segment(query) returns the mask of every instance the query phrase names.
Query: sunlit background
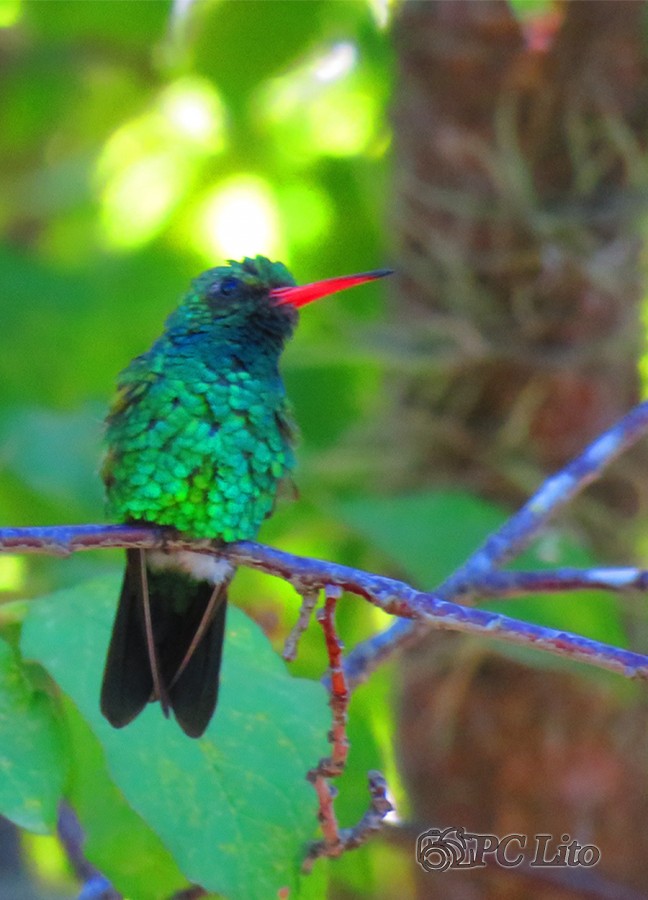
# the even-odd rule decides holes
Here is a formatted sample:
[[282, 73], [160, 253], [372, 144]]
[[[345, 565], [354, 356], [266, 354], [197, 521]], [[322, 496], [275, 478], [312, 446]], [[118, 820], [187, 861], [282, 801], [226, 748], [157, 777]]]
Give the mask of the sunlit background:
[[[159, 334], [163, 321], [194, 275], [225, 260], [259, 253], [283, 260], [301, 281], [381, 267], [391, 261], [385, 235], [390, 134], [387, 109], [392, 80], [388, 0], [281, 2], [135, 2], [121, 3], [0, 0], [0, 118], [0, 305], [0, 518], [14, 526], [103, 520], [104, 514], [100, 481], [101, 423], [119, 371]], [[282, 506], [261, 537], [296, 552], [360, 563], [366, 552], [357, 537], [340, 522], [336, 500], [355, 486], [359, 461], [332, 452], [376, 407], [381, 362], [361, 343], [364, 330], [383, 315], [385, 287], [366, 287], [310, 309], [285, 360], [285, 376], [302, 431], [298, 504]], [[0, 591], [4, 631], [17, 628], [26, 607], [24, 600], [121, 564], [118, 555], [90, 553], [64, 562], [15, 556], [0, 556]], [[345, 814], [356, 819], [365, 808], [364, 772], [380, 766], [399, 789], [394, 764], [377, 750], [389, 728], [387, 681], [374, 697], [372, 716], [362, 716], [360, 698], [354, 720], [359, 731], [358, 786], [349, 785]], [[233, 598], [262, 623], [278, 648], [295, 617], [295, 595], [286, 584], [245, 571], [238, 577]], [[55, 838], [25, 837], [29, 856], [44, 884], [65, 885], [65, 861]], [[354, 603], [342, 615], [347, 641], [366, 635], [385, 619], [379, 612]], [[313, 629], [306, 637], [294, 673], [318, 676], [325, 664], [319, 634]], [[386, 866], [384, 851], [370, 863], [378, 871]]]

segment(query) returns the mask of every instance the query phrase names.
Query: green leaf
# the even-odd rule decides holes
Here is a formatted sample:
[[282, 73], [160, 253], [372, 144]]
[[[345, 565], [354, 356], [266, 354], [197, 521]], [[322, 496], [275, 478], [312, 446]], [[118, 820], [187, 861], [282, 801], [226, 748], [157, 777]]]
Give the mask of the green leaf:
[[35, 832], [46, 833], [53, 830], [66, 773], [61, 731], [52, 699], [44, 692], [34, 686], [25, 667], [21, 666], [14, 650], [4, 641], [0, 639], [0, 812], [18, 825]]
[[[230, 608], [219, 708], [205, 736], [197, 741], [187, 738], [173, 720], [165, 720], [157, 706], [151, 706], [125, 730], [114, 731], [99, 714], [98, 701], [103, 660], [120, 585], [116, 578], [106, 577], [54, 594], [34, 604], [23, 629], [24, 654], [39, 660], [72, 699], [103, 747], [109, 772], [130, 804], [170, 850], [184, 875], [191, 881], [224, 895], [268, 898], [283, 886], [295, 886], [306, 843], [316, 831], [316, 801], [304, 775], [327, 751], [326, 734], [329, 723], [323, 689], [319, 684], [291, 678], [259, 628], [236, 608]], [[113, 879], [114, 872], [106, 866], [105, 873]]]
[[102, 747], [69, 698], [65, 698], [63, 703], [70, 740], [71, 778], [66, 794], [82, 825], [85, 838], [83, 850], [86, 857], [102, 871], [111, 873], [111, 878], [125, 895], [140, 900], [157, 900], [187, 887], [187, 883], [171, 855], [159, 838], [128, 804], [109, 776]]

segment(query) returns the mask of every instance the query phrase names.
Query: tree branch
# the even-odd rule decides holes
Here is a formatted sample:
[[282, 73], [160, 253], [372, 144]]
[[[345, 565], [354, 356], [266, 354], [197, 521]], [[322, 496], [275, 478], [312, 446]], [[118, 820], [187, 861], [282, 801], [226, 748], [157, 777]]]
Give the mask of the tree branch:
[[[42, 553], [65, 557], [74, 552], [109, 548], [191, 550], [226, 557], [237, 565], [247, 566], [290, 581], [302, 596], [330, 585], [363, 597], [386, 612], [402, 619], [415, 620], [427, 629], [456, 631], [498, 639], [510, 643], [539, 649], [617, 673], [629, 678], [648, 679], [648, 657], [562, 631], [532, 624], [497, 613], [468, 607], [443, 599], [441, 588], [433, 593], [418, 591], [406, 583], [339, 564], [290, 554], [255, 542], [239, 542], [227, 545], [215, 541], [174, 538], [172, 531], [151, 526], [113, 525], [79, 525], [36, 528], [0, 529], [0, 552]], [[478, 597], [543, 592], [550, 590], [601, 587], [616, 591], [644, 588], [648, 583], [648, 571], [624, 567], [588, 570], [566, 569], [543, 572], [482, 572], [481, 581], [456, 580], [456, 590], [464, 600]], [[346, 659], [345, 671], [350, 688], [368, 675], [380, 659], [392, 654], [402, 643], [394, 627], [357, 646]], [[366, 659], [362, 656], [368, 647], [371, 655]]]
[[[648, 432], [648, 400], [635, 407], [625, 416], [591, 443], [581, 454], [544, 482], [536, 493], [471, 555], [468, 560], [437, 588], [434, 596], [448, 600], [475, 594], [487, 575], [528, 547], [550, 518], [600, 475], [604, 468]], [[347, 657], [346, 668], [351, 686], [365, 679], [386, 657], [420, 637], [425, 630], [435, 626], [429, 621], [423, 629], [420, 623], [400, 622], [396, 623], [383, 632], [357, 645]]]

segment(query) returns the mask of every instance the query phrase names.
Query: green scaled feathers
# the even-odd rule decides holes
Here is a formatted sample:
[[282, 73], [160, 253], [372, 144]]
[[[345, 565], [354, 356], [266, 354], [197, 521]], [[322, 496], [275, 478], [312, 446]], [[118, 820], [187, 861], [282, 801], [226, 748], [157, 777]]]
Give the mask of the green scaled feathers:
[[192, 289], [167, 321], [164, 334], [147, 353], [135, 359], [119, 379], [118, 394], [108, 417], [106, 438], [109, 448], [103, 470], [111, 516], [122, 521], [143, 521], [172, 526], [192, 537], [221, 538], [226, 541], [254, 538], [264, 518], [271, 512], [278, 483], [294, 468], [292, 418], [277, 366], [283, 345], [294, 329], [298, 313], [288, 305], [279, 308], [267, 297], [271, 288], [295, 284], [284, 265], [258, 257], [207, 271], [193, 282]]

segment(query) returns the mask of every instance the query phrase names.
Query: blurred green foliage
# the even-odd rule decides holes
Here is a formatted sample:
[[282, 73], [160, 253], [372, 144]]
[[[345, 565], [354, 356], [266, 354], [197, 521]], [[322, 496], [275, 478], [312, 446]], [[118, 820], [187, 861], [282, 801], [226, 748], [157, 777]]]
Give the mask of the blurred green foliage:
[[[0, 305], [0, 522], [14, 526], [102, 520], [103, 505], [99, 475], [102, 419], [119, 370], [150, 344], [192, 276], [226, 258], [263, 253], [285, 261], [300, 281], [374, 268], [388, 263], [383, 227], [387, 204], [388, 102], [393, 81], [387, 0], [245, 0], [86, 2], [0, 0]], [[327, 725], [319, 685], [284, 678], [281, 663], [258, 632], [233, 615], [237, 636], [249, 634], [251, 658], [235, 635], [225, 652], [230, 689], [204, 746], [189, 742], [154, 709], [125, 731], [113, 732], [98, 716], [98, 686], [121, 564], [119, 554], [97, 552], [64, 561], [0, 556], [0, 599], [11, 601], [66, 589], [40, 605], [7, 601], [0, 609], [0, 767], [14, 767], [19, 779], [0, 787], [0, 811], [34, 831], [52, 828], [58, 796], [71, 800], [85, 830], [87, 857], [132, 898], [167, 897], [191, 877], [234, 897], [269, 896], [272, 885], [296, 883], [303, 847], [316, 825], [305, 772], [324, 753]], [[380, 407], [381, 355], [358, 337], [383, 315], [384, 283], [359, 289], [309, 308], [285, 357], [284, 374], [303, 434], [298, 477], [302, 496], [297, 504], [281, 506], [260, 537], [289, 551], [401, 574], [426, 588], [449, 572], [501, 518], [501, 512], [457, 494], [382, 499], [368, 496], [366, 486], [328, 470], [330, 450]], [[367, 808], [366, 771], [384, 770], [402, 814], [408, 811], [393, 750], [393, 669], [389, 666], [356, 694], [351, 708], [351, 764], [341, 783], [340, 824], [354, 825]], [[353, 896], [376, 896], [392, 880], [396, 897], [407, 868], [396, 852], [370, 845], [336, 864], [318, 864], [298, 896], [322, 897], [331, 877]], [[259, 621], [277, 649], [294, 621], [298, 599], [288, 584], [241, 570], [232, 589], [233, 600]], [[348, 646], [387, 625], [387, 616], [354, 598], [340, 604], [340, 629]], [[319, 625], [305, 634], [290, 674], [317, 680], [327, 665]], [[614, 610], [607, 607], [591, 628], [622, 636]], [[19, 665], [19, 628], [30, 605], [21, 648], [27, 658], [38, 660], [56, 682], [55, 689], [39, 667]], [[568, 552], [554, 563], [575, 562]]]
[[[459, 567], [489, 535], [504, 524], [510, 514], [491, 503], [462, 491], [436, 490], [409, 495], [347, 499], [339, 504], [339, 517], [365, 536], [370, 546], [400, 570], [403, 578], [411, 583], [430, 587], [439, 584]], [[535, 595], [521, 598], [484, 602], [480, 605], [520, 619], [549, 627], [567, 629], [610, 644], [627, 647], [628, 639], [617, 597], [595, 590], [569, 594]], [[595, 567], [596, 559], [570, 534], [555, 528], [546, 530], [529, 549], [516, 558], [510, 568], [529, 571], [553, 569], [559, 566], [582, 568]], [[535, 657], [535, 651], [516, 652], [527, 661]], [[552, 659], [544, 656], [544, 665], [552, 665]], [[382, 560], [376, 567], [385, 567]]]
[[[387, 3], [362, 0], [282, 2], [90, 2], [0, 2], [0, 180], [0, 385], [0, 521], [13, 525], [101, 521], [104, 515], [100, 480], [101, 422], [119, 370], [150, 344], [192, 276], [224, 259], [262, 253], [284, 260], [300, 281], [372, 268], [387, 262], [382, 227], [386, 203], [387, 101], [391, 88], [391, 51], [386, 25]], [[315, 832], [314, 797], [303, 776], [325, 751], [326, 719], [293, 687], [292, 710], [303, 756], [282, 764], [280, 728], [288, 728], [288, 697], [269, 702], [277, 679], [249, 668], [251, 702], [267, 716], [253, 731], [231, 725], [231, 751], [222, 714], [216, 761], [169, 730], [159, 716], [144, 717], [139, 729], [109, 733], [97, 716], [97, 688], [121, 559], [105, 552], [61, 561], [23, 557], [0, 557], [0, 596], [8, 601], [70, 587], [79, 623], [62, 599], [32, 606], [22, 646], [26, 656], [41, 661], [63, 692], [54, 706], [30, 670], [19, 667], [17, 632], [28, 605], [7, 602], [0, 612], [0, 624], [6, 636], [6, 692], [0, 701], [4, 729], [16, 739], [3, 745], [0, 762], [20, 773], [0, 797], [2, 811], [29, 829], [53, 828], [57, 798], [64, 793], [81, 817], [88, 855], [129, 897], [166, 897], [192, 877], [233, 896], [265, 895], [274, 871], [288, 885], [296, 879], [304, 842]], [[312, 461], [370, 411], [380, 364], [357, 365], [350, 335], [381, 316], [381, 290], [373, 286], [323, 304], [302, 322], [295, 347], [286, 354], [285, 374], [302, 430], [302, 503], [282, 508], [262, 536], [290, 550], [352, 561], [360, 549], [347, 530], [322, 513], [329, 488], [321, 483], [316, 503], [307, 495]], [[366, 769], [384, 765], [378, 737], [390, 719], [388, 690], [377, 703], [357, 703], [358, 769], [349, 777], [343, 824], [353, 824], [366, 809]], [[296, 597], [288, 585], [244, 571], [234, 589], [234, 600], [253, 612], [278, 647], [295, 617]], [[308, 633], [293, 673], [318, 678], [326, 664], [318, 627]], [[351, 603], [342, 615], [348, 636], [369, 633], [376, 623], [364, 605]], [[190, 812], [173, 800], [173, 765], [191, 774], [179, 793], [197, 792], [205, 806]], [[229, 850], [187, 854], [187, 847], [214, 846], [225, 841], [224, 824], [240, 830]], [[109, 597], [83, 580], [105, 570], [114, 571]], [[225, 807], [213, 794], [214, 772], [225, 773], [230, 799]], [[303, 889], [319, 896], [328, 871], [323, 865]], [[272, 650], [256, 649], [258, 664], [283, 668]], [[279, 802], [282, 791], [291, 801], [291, 816], [301, 816], [301, 837]], [[23, 744], [39, 757], [39, 766], [18, 765]], [[241, 683], [228, 708], [234, 717], [246, 694]], [[158, 745], [145, 779], [140, 755]], [[246, 664], [233, 638], [229, 664]], [[308, 733], [322, 746], [304, 749]], [[139, 801], [129, 791], [148, 784]], [[255, 799], [245, 800], [247, 778]], [[271, 793], [264, 800], [261, 772]]]

